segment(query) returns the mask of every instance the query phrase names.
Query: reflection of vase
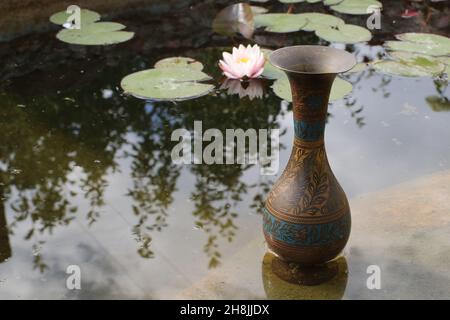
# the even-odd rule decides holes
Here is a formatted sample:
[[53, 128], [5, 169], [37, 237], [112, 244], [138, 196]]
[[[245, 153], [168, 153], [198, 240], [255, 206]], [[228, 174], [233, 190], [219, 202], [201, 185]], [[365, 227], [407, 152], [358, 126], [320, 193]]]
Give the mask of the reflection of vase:
[[335, 300], [342, 299], [346, 289], [348, 278], [348, 269], [346, 259], [342, 256], [334, 260], [327, 263], [337, 268], [337, 274], [330, 280], [315, 286], [307, 286], [291, 283], [281, 279], [276, 273], [273, 268], [274, 262], [277, 262], [277, 257], [270, 253], [265, 254], [262, 266], [262, 273], [264, 289], [268, 299], [297, 300], [313, 300], [317, 299], [326, 300]]
[[285, 170], [270, 192], [265, 202], [263, 228], [269, 248], [283, 260], [295, 262], [302, 266], [309, 266], [326, 262], [336, 257], [346, 244], [350, 233], [350, 210], [346, 196], [330, 168], [324, 146], [324, 131], [326, 122], [329, 96], [336, 74], [351, 69], [355, 63], [355, 59], [350, 53], [329, 47], [315, 46], [296, 46], [278, 49], [269, 56], [271, 63], [285, 72], [289, 79], [292, 91], [295, 137], [290, 158]]

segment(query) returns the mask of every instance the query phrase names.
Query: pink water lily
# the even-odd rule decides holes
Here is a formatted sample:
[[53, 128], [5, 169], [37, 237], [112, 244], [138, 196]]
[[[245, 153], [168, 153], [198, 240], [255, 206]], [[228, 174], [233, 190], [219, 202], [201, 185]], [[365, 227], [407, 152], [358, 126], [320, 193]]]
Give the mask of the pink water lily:
[[220, 60], [219, 65], [226, 77], [232, 79], [255, 78], [261, 75], [264, 70], [265, 58], [258, 45], [244, 47], [242, 44], [238, 48], [234, 47], [231, 54], [227, 52], [223, 52], [223, 59], [225, 60]]

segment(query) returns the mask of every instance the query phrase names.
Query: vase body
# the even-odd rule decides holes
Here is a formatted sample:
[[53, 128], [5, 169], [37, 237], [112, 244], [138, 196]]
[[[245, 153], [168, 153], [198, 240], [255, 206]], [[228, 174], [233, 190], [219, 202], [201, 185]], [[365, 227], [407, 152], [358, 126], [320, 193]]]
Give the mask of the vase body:
[[[332, 171], [328, 161], [324, 143], [324, 133], [328, 110], [328, 101], [332, 85], [337, 73], [315, 73], [303, 65], [299, 67], [293, 67], [292, 71], [282, 68], [287, 73], [291, 87], [293, 99], [293, 114], [295, 136], [290, 158], [281, 176], [274, 185], [266, 199], [263, 216], [263, 229], [266, 240], [270, 249], [281, 259], [294, 262], [301, 266], [311, 266], [324, 263], [336, 257], [345, 246], [349, 237], [351, 224], [350, 210], [347, 198]], [[308, 70], [305, 74], [299, 71]]]

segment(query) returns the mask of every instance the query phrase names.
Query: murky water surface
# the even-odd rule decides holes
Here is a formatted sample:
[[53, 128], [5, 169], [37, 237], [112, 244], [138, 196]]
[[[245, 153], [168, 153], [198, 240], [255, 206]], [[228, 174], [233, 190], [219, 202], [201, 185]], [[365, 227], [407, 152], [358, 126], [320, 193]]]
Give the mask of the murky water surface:
[[[281, 129], [280, 174], [288, 159], [293, 138], [291, 106], [275, 96], [269, 88], [271, 81], [262, 82], [265, 91], [262, 99], [228, 95], [222, 89], [204, 97], [183, 102], [149, 102], [121, 95], [120, 79], [131, 72], [147, 68], [163, 57], [180, 55], [193, 57], [205, 64], [207, 72], [218, 80], [220, 73], [216, 65], [222, 51], [206, 44], [194, 50], [179, 43], [180, 48], [145, 47], [145, 38], [139, 37], [115, 49], [69, 47], [58, 42], [51, 34], [41, 36], [51, 57], [36, 68], [31, 67], [23, 52], [3, 62], [10, 72], [2, 77], [0, 95], [0, 299], [81, 298], [314, 298], [450, 298], [450, 142], [450, 108], [431, 104], [431, 97], [449, 95], [441, 85], [429, 78], [397, 78], [366, 71], [345, 76], [355, 86], [349, 98], [332, 103], [326, 134], [326, 146], [332, 169], [349, 197], [354, 221], [351, 238], [340, 262], [347, 266], [333, 282], [314, 288], [304, 288], [284, 283], [271, 274], [262, 235], [261, 201], [278, 176], [260, 176], [259, 165], [175, 165], [171, 159], [171, 133], [178, 128], [193, 130], [195, 120], [203, 121], [203, 130], [215, 127], [224, 133], [227, 128]], [[66, 268], [71, 265], [80, 266], [83, 289], [72, 291], [66, 289]], [[366, 285], [369, 265], [380, 266], [382, 279], [382, 290], [369, 290]], [[348, 47], [361, 61], [364, 57], [373, 58], [384, 50], [379, 46], [357, 45]], [[308, 35], [301, 43], [317, 44], [318, 40]], [[32, 39], [23, 42], [31, 48]]]

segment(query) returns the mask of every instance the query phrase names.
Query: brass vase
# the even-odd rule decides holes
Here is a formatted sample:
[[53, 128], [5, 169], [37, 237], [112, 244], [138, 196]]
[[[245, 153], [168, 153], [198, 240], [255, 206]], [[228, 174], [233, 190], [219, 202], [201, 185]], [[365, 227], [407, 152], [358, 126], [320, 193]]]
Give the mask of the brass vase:
[[289, 79], [292, 93], [295, 137], [291, 154], [288, 164], [268, 195], [265, 204], [263, 220], [264, 234], [270, 250], [283, 260], [307, 267], [322, 264], [336, 257], [345, 246], [350, 234], [351, 221], [349, 204], [345, 194], [334, 175], [329, 165], [324, 145], [324, 136], [330, 91], [337, 74], [351, 69], [356, 63], [353, 55], [345, 51], [323, 46], [294, 46], [282, 48], [273, 52], [269, 59], [272, 64], [286, 73]]

